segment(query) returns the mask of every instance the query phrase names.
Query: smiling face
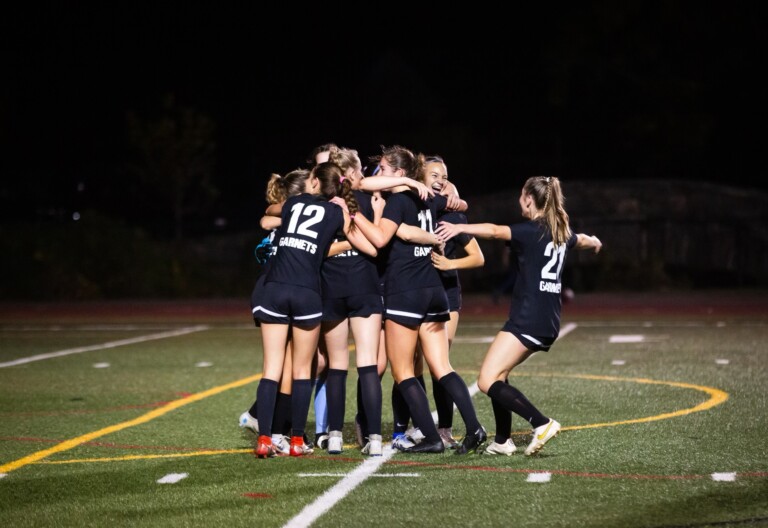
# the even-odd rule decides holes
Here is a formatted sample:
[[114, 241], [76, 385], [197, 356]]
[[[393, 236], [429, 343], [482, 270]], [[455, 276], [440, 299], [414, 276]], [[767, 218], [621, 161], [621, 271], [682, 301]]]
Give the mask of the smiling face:
[[446, 186], [448, 179], [448, 174], [446, 165], [444, 163], [435, 161], [427, 163], [424, 168], [424, 184], [432, 189], [437, 193], [441, 193]]

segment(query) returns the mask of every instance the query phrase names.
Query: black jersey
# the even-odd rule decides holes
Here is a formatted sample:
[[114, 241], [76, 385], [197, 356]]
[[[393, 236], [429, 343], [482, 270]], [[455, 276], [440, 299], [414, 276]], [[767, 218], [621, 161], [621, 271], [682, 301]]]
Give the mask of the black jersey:
[[[354, 248], [329, 258], [324, 261], [321, 272], [322, 282], [322, 294], [324, 299], [339, 298], [362, 294], [379, 293], [377, 266], [375, 260], [366, 254], [361, 254]], [[373, 223], [374, 214], [371, 202], [371, 195], [361, 191], [353, 191], [360, 208], [357, 214], [361, 214]], [[337, 235], [335, 241], [347, 240], [342, 230]]]
[[320, 293], [320, 268], [337, 231], [343, 228], [343, 214], [341, 208], [320, 196], [302, 193], [287, 200], [283, 206], [281, 217], [282, 223], [275, 240], [277, 251], [271, 258], [265, 282], [278, 282], [306, 287]]
[[[384, 283], [385, 294], [389, 294], [442, 285], [439, 275], [431, 260], [432, 246], [405, 242], [395, 235], [389, 245]], [[397, 225], [404, 224], [419, 227], [429, 232], [433, 232], [439, 212], [445, 209], [447, 202], [445, 196], [437, 195], [422, 201], [416, 193], [409, 190], [392, 194], [387, 201], [382, 217], [392, 221]]]
[[576, 234], [572, 234], [565, 244], [555, 247], [548, 226], [538, 221], [527, 221], [510, 226], [512, 237], [509, 245], [513, 254], [511, 258], [517, 258], [518, 272], [513, 292], [509, 316], [509, 322], [513, 331], [535, 336], [555, 338], [559, 335], [561, 306], [561, 274], [568, 250], [574, 247], [577, 240]]
[[[472, 236], [464, 233], [460, 233], [447, 241], [444, 250], [444, 255], [448, 258], [453, 259], [460, 254], [460, 249], [463, 249], [473, 238]], [[467, 218], [463, 213], [454, 211], [447, 211], [440, 215], [438, 222], [445, 221], [454, 224], [467, 224]], [[458, 270], [439, 270], [440, 275], [443, 282], [446, 287], [451, 287], [458, 286]]]

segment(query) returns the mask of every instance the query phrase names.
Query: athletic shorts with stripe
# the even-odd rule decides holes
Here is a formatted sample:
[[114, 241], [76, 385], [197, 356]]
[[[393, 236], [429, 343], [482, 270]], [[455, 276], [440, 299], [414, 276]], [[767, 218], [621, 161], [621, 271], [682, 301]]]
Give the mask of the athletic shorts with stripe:
[[549, 337], [533, 336], [517, 331], [509, 321], [502, 327], [502, 331], [508, 332], [515, 336], [516, 338], [530, 350], [535, 352], [542, 351], [547, 352], [555, 341], [556, 338]]
[[309, 288], [277, 282], [267, 282], [256, 291], [253, 300], [253, 318], [263, 323], [290, 324], [301, 327], [309, 327], [319, 324], [322, 318], [322, 300], [319, 293]]
[[385, 318], [407, 326], [417, 326], [424, 322], [444, 322], [450, 319], [448, 300], [443, 286], [436, 286], [395, 293], [385, 296]]

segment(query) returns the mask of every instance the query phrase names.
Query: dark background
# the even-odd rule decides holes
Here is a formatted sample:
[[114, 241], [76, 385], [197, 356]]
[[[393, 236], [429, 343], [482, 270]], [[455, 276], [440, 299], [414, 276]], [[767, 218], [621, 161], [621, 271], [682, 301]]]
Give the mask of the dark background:
[[[519, 189], [528, 175], [558, 175], [564, 183], [589, 181], [599, 186], [629, 180], [704, 182], [763, 192], [768, 188], [763, 171], [765, 8], [759, 3], [637, 2], [585, 2], [537, 9], [516, 4], [427, 9], [389, 4], [357, 4], [353, 7], [281, 5], [194, 6], [188, 5], [66, 5], [13, 8], [2, 17], [4, 79], [0, 85], [1, 160], [0, 219], [5, 224], [62, 225], [96, 215], [166, 240], [253, 231], [265, 205], [264, 190], [270, 172], [285, 173], [304, 164], [312, 148], [326, 141], [357, 149], [364, 159], [380, 152], [380, 145], [400, 144], [420, 153], [442, 155], [463, 198]], [[178, 166], [189, 167], [184, 193], [166, 178]]]

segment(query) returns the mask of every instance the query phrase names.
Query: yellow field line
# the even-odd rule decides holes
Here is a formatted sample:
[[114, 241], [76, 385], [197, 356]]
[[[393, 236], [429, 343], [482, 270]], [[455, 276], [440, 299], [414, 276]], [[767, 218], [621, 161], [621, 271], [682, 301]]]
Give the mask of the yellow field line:
[[[185, 405], [196, 402], [213, 395], [257, 381], [263, 376], [259, 374], [207, 390], [172, 402], [132, 420], [124, 422], [65, 441], [51, 448], [37, 452], [7, 464], [0, 466], [0, 473], [6, 473], [32, 463], [38, 463], [50, 455], [68, 450], [100, 437], [126, 428], [145, 423]], [[645, 417], [611, 422], [605, 422], [563, 427], [562, 430], [576, 430], [657, 421], [703, 411], [725, 402], [729, 396], [726, 392], [715, 388], [687, 383], [655, 380], [643, 378], [625, 378], [613, 376], [570, 374], [531, 374], [513, 373], [512, 376], [533, 377], [561, 377], [602, 381], [629, 382], [670, 386], [701, 391], [710, 395], [709, 399], [693, 407], [667, 413]], [[250, 453], [252, 449], [239, 449], [235, 450], [206, 450], [189, 453], [146, 455], [132, 455], [117, 457], [64, 460], [66, 461], [42, 462], [48, 464], [62, 464], [86, 462], [106, 462], [226, 454]]]
[[48, 449], [42, 450], [19, 459], [0, 466], [0, 473], [7, 473], [29, 464], [37, 462], [51, 455], [72, 449], [82, 444], [112, 433], [131, 427], [143, 424], [179, 408], [225, 391], [245, 385], [261, 379], [262, 373], [248, 377], [176, 400], [136, 418], [94, 431], [60, 443]]
[[145, 455], [130, 455], [118, 457], [93, 458], [85, 459], [75, 459], [56, 461], [41, 461], [36, 463], [43, 464], [48, 464], [52, 465], [59, 464], [87, 463], [102, 462], [110, 462], [153, 459], [173, 458], [230, 454], [234, 454], [253, 453], [253, 448], [246, 449], [216, 450], [205, 450], [183, 453]]
[[723, 403], [728, 399], [729, 395], [722, 390], [710, 387], [680, 382], [661, 381], [643, 378], [624, 378], [612, 376], [584, 375], [554, 374], [552, 376], [605, 381], [611, 381], [632, 382], [646, 384], [664, 385], [696, 390], [709, 394], [710, 398], [696, 406], [672, 412], [651, 416], [627, 420], [563, 427], [562, 430], [575, 430], [638, 423], [642, 423], [672, 418], [706, 410]]

